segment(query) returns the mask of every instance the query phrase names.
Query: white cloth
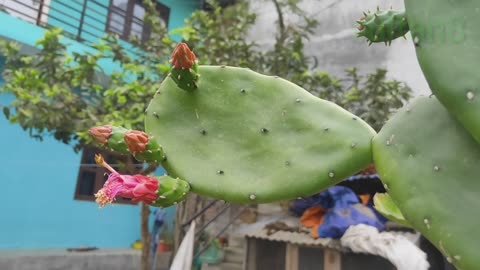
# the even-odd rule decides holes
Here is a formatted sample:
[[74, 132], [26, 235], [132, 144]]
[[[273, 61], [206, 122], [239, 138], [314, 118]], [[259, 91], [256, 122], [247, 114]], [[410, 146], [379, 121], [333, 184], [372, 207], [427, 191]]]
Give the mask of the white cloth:
[[192, 266], [194, 248], [195, 232], [195, 221], [193, 221], [190, 226], [190, 227], [181, 244], [177, 252], [170, 268], [170, 270], [190, 270]]
[[380, 232], [374, 227], [361, 224], [359, 225], [351, 226], [345, 233], [341, 239], [342, 246], [350, 248], [354, 253], [365, 253], [380, 256], [388, 260], [399, 270], [428, 270], [430, 266], [427, 260], [427, 255], [418, 247], [404, 236], [389, 232]]

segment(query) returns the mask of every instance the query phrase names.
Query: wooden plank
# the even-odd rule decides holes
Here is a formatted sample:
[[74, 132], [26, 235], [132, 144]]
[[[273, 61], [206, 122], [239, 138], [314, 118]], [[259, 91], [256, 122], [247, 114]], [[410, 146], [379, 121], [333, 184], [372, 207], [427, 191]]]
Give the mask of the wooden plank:
[[286, 266], [285, 270], [299, 270], [299, 250], [298, 246], [290, 243], [288, 243], [286, 249]]
[[246, 240], [247, 251], [245, 253], [245, 257], [244, 270], [255, 270], [257, 269], [256, 265], [257, 261], [257, 255], [256, 257], [257, 250], [256, 239], [247, 237]]
[[341, 270], [341, 253], [338, 251], [331, 249], [324, 249], [324, 270]]

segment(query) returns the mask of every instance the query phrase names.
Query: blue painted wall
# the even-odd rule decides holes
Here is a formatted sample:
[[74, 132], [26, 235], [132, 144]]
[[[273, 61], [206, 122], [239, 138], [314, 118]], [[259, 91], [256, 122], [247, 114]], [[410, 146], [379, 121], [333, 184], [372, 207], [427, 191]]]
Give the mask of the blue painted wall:
[[[52, 138], [46, 138], [42, 143], [33, 139], [17, 125], [11, 125], [1, 114], [0, 119], [0, 183], [2, 194], [0, 198], [0, 249], [28, 249], [61, 248], [84, 246], [94, 246], [102, 248], [127, 248], [136, 240], [140, 238], [140, 207], [131, 205], [116, 205], [100, 210], [94, 202], [89, 202], [74, 200], [74, 196], [81, 156], [73, 152], [72, 148], [56, 141]], [[37, 40], [43, 37], [46, 30], [0, 12], [0, 25], [9, 25], [9, 27], [0, 27], [0, 36], [15, 40], [24, 45], [34, 46]], [[183, 20], [188, 17], [196, 7], [196, 1], [180, 0], [166, 0], [162, 2], [171, 8], [170, 21], [170, 29], [183, 26]], [[73, 40], [65, 39], [69, 52], [92, 52], [93, 49]], [[100, 64], [107, 74], [119, 69], [118, 66], [107, 60]], [[167, 217], [170, 231], [172, 231], [175, 207], [167, 208]], [[14, 97], [0, 94], [0, 106], [10, 103]], [[0, 71], [3, 70], [3, 59], [0, 58]], [[164, 174], [160, 169], [156, 174]], [[4, 84], [1, 76], [0, 84]]]

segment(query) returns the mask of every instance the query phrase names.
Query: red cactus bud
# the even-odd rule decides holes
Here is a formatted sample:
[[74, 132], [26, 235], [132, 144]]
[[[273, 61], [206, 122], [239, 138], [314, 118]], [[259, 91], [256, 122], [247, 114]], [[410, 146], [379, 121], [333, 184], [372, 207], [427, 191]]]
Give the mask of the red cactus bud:
[[172, 58], [172, 62], [175, 69], [190, 69], [194, 66], [196, 59], [195, 55], [190, 49], [187, 44], [183, 43], [180, 43], [176, 48], [173, 53]]
[[112, 135], [112, 126], [107, 125], [105, 126], [101, 126], [92, 128], [89, 130], [89, 134], [92, 136], [95, 141], [99, 143], [104, 145], [108, 143], [108, 141]]
[[126, 133], [124, 139], [131, 153], [143, 152], [147, 149], [147, 145], [150, 139], [148, 135], [144, 132], [143, 132], [135, 130]]

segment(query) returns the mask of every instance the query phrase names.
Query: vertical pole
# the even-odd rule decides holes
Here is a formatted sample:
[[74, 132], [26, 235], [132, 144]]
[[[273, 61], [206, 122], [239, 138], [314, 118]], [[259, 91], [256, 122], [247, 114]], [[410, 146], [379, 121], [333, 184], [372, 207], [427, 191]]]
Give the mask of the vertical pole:
[[38, 10], [37, 18], [36, 21], [36, 25], [40, 25], [41, 23], [41, 21], [43, 14], [44, 0], [40, 0], [40, 4]]
[[341, 270], [341, 253], [338, 251], [331, 249], [327, 249], [329, 248], [325, 249], [324, 250], [324, 269], [327, 270]]
[[299, 270], [299, 250], [298, 246], [294, 245], [295, 244], [288, 243], [286, 249], [286, 270]]
[[88, 0], [84, 0], [83, 3], [81, 15], [80, 20], [77, 36], [77, 40], [80, 41], [82, 39], [81, 36], [83, 30], [83, 26], [86, 12], [87, 6], [87, 4]]

